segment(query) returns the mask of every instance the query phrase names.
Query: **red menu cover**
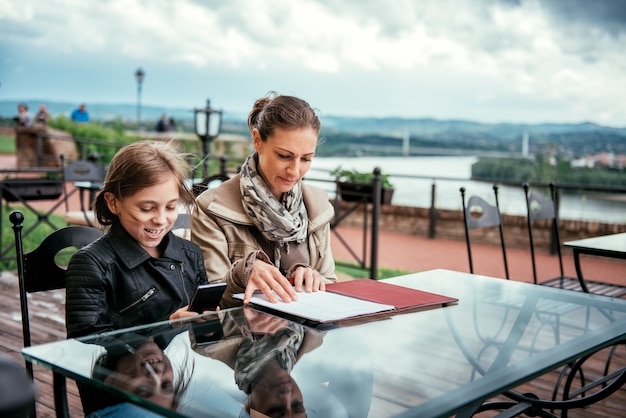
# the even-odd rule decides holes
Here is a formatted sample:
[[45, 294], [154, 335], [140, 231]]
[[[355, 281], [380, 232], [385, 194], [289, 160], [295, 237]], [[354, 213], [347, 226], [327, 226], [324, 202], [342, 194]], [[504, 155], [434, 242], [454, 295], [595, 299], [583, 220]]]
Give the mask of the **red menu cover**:
[[326, 284], [326, 291], [375, 302], [394, 306], [399, 311], [412, 308], [423, 307], [440, 304], [443, 305], [450, 303], [457, 302], [457, 298], [432, 293], [371, 279], [358, 279], [348, 281]]

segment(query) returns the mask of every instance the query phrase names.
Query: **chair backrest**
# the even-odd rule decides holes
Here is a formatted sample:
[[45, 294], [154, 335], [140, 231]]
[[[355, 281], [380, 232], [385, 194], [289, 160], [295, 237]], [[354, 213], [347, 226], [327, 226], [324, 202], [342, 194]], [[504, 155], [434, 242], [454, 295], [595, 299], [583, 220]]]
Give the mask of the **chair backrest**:
[[63, 177], [65, 181], [71, 181], [75, 182], [79, 181], [90, 182], [102, 182], [104, 179], [104, 170], [102, 166], [92, 162], [84, 160], [76, 160], [63, 167]]
[[217, 174], [205, 177], [199, 182], [192, 185], [192, 190], [195, 196], [199, 195], [206, 190], [211, 188], [218, 187], [222, 183], [229, 180], [229, 176], [221, 174]]
[[25, 347], [30, 345], [30, 334], [28, 330], [29, 320], [28, 316], [27, 293], [65, 288], [65, 267], [59, 265], [57, 255], [63, 250], [74, 247], [79, 248], [92, 242], [104, 234], [100, 230], [92, 227], [80, 226], [73, 226], [62, 228], [51, 233], [39, 244], [37, 248], [24, 254], [21, 232], [23, 225], [24, 215], [17, 210], [10, 213], [10, 220], [13, 225], [15, 237], [16, 256], [22, 313], [27, 315], [23, 319]]
[[564, 271], [561, 250], [561, 246], [559, 224], [558, 211], [556, 203], [556, 194], [553, 182], [549, 184], [550, 194], [550, 198], [545, 197], [544, 195], [535, 190], [531, 191], [528, 183], [524, 183], [523, 186], [526, 198], [527, 216], [527, 226], [533, 273], [533, 279], [535, 284], [538, 282], [536, 268], [533, 228], [533, 222], [541, 220], [552, 220], [552, 230], [556, 241], [554, 247], [558, 256], [560, 272], [560, 276], [564, 277]]
[[[9, 219], [13, 225], [14, 233], [21, 312], [24, 348], [31, 345], [30, 320], [28, 301], [28, 293], [65, 288], [65, 268], [57, 263], [63, 260], [57, 257], [61, 251], [70, 248], [79, 248], [92, 242], [104, 234], [99, 229], [85, 226], [73, 226], [62, 228], [51, 233], [32, 251], [24, 254], [22, 238], [22, 232], [24, 217], [23, 213], [17, 210], [10, 213]], [[66, 396], [65, 379], [59, 375], [53, 374], [53, 383], [56, 417], [63, 417], [69, 416]], [[31, 378], [33, 378], [32, 363], [26, 362], [26, 368]]]
[[489, 227], [498, 227], [500, 242], [503, 258], [506, 279], [509, 279], [509, 273], [503, 229], [499, 207], [498, 196], [498, 186], [494, 184], [493, 188], [495, 197], [495, 205], [492, 205], [479, 196], [471, 196], [466, 200], [464, 187], [460, 188], [462, 200], [462, 207], [464, 222], [464, 226], [468, 255], [470, 269], [470, 273], [474, 273], [473, 260], [471, 248], [470, 230], [475, 229]]

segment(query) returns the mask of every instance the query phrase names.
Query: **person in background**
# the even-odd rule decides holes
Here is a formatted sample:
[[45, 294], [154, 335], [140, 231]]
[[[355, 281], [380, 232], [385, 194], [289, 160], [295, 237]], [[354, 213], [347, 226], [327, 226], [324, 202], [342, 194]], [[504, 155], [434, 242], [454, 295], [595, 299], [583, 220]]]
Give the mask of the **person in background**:
[[227, 282], [228, 286], [220, 304], [222, 308], [241, 304], [231, 295], [245, 291], [244, 303], [248, 303], [255, 290], [260, 290], [274, 303], [277, 297], [286, 302], [297, 300], [296, 292], [324, 291], [326, 283], [336, 281], [335, 266], [330, 247], [330, 223], [334, 215], [334, 210], [325, 191], [317, 187], [303, 183], [302, 179], [309, 169], [316, 150], [321, 123], [314, 110], [302, 99], [270, 92], [266, 97], [258, 99], [248, 117], [248, 125], [253, 139], [254, 151], [242, 165], [240, 173], [215, 188], [208, 189], [198, 196], [191, 217], [191, 239], [202, 248], [205, 258], [205, 266], [210, 282]]
[[35, 124], [38, 125], [43, 126], [47, 126], [50, 119], [50, 115], [45, 104], [41, 104], [39, 107], [39, 110], [35, 117]]
[[[207, 283], [202, 252], [196, 244], [174, 235], [171, 230], [177, 218], [180, 204], [193, 205], [193, 195], [184, 182], [189, 171], [184, 155], [165, 142], [136, 142], [120, 149], [110, 163], [102, 189], [96, 197], [94, 206], [98, 223], [110, 227], [103, 237], [75, 252], [69, 263], [66, 274], [66, 325], [68, 338], [72, 338], [170, 319], [193, 316], [198, 314], [187, 311], [187, 307], [198, 285]], [[89, 402], [89, 389], [81, 385], [81, 398], [85, 415], [93, 410]]]
[[32, 117], [28, 110], [28, 106], [24, 103], [18, 103], [18, 114], [14, 118], [17, 126], [22, 127], [28, 127], [32, 126]]
[[168, 123], [168, 131], [175, 132], [177, 131], [177, 127], [175, 119], [172, 117], [170, 117]]
[[155, 128], [157, 132], [167, 132], [169, 129], [169, 125], [168, 120], [166, 114], [162, 114], [158, 122], [157, 123]]
[[85, 123], [89, 122], [89, 114], [86, 108], [86, 105], [83, 103], [76, 109], [71, 113], [71, 121], [81, 123]]

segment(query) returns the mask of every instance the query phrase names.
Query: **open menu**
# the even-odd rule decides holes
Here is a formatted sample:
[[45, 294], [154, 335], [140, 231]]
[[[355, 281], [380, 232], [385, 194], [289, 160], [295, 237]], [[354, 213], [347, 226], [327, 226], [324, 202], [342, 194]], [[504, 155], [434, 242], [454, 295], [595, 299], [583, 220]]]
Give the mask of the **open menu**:
[[[297, 293], [298, 300], [290, 303], [282, 302], [279, 297], [277, 303], [269, 302], [262, 292], [257, 291], [251, 299], [251, 303], [293, 316], [316, 322], [325, 323], [381, 313], [399, 312], [408, 309], [438, 305], [443, 305], [458, 301], [458, 299], [397, 285], [369, 279], [359, 279], [350, 281], [328, 284], [325, 292]], [[234, 297], [243, 300], [243, 293], [234, 294]]]

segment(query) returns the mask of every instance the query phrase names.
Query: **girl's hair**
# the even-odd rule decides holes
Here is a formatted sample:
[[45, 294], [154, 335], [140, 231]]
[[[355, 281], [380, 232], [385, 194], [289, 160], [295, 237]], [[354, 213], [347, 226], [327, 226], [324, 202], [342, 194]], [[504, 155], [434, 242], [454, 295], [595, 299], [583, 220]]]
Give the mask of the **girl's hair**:
[[275, 92], [270, 92], [263, 98], [257, 99], [248, 117], [248, 126], [251, 133], [254, 129], [258, 129], [262, 141], [266, 141], [268, 137], [272, 135], [275, 128], [291, 129], [300, 128], [310, 128], [314, 129], [316, 133], [320, 133], [321, 123], [314, 109], [305, 101], [293, 96], [281, 95]]
[[162, 182], [166, 176], [173, 175], [179, 185], [179, 191], [180, 201], [188, 206], [194, 204], [194, 197], [185, 181], [189, 173], [189, 166], [186, 161], [184, 154], [180, 153], [168, 142], [149, 142], [137, 142], [123, 147], [115, 154], [108, 168], [103, 186], [95, 200], [94, 207], [97, 220], [103, 225], [110, 225], [119, 221], [118, 217], [110, 211], [104, 197], [105, 193], [109, 192], [119, 199], [130, 196], [143, 189]]
[[[116, 372], [117, 366], [119, 362], [124, 356], [131, 355], [135, 355], [135, 350], [147, 342], [149, 338], [136, 335], [129, 334], [128, 341], [124, 341], [125, 336], [117, 337], [115, 344], [111, 344], [106, 347], [107, 351], [99, 356], [95, 361], [92, 371], [92, 377], [103, 382], [112, 374]], [[176, 376], [174, 383], [173, 392], [174, 396], [171, 408], [176, 411], [180, 404], [181, 399], [189, 388], [195, 367], [195, 363], [192, 358], [190, 363], [190, 361], [187, 351], [175, 374]], [[154, 341], [164, 352], [169, 342], [161, 338], [155, 338]]]

